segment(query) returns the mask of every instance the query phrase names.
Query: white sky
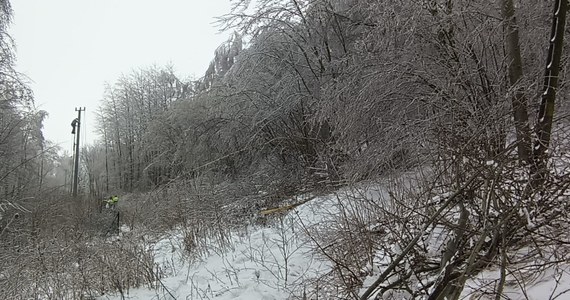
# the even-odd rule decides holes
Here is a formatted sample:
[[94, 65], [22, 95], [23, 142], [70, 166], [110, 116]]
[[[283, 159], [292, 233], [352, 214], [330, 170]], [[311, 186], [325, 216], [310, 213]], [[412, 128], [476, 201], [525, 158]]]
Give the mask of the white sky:
[[228, 38], [228, 33], [220, 34], [214, 24], [215, 18], [229, 12], [230, 0], [25, 0], [11, 0], [15, 18], [10, 30], [17, 47], [17, 70], [30, 78], [37, 106], [50, 114], [44, 125], [44, 135], [67, 151], [72, 149], [71, 121], [77, 116], [75, 107], [86, 107], [86, 119], [82, 120], [82, 143], [92, 143], [97, 137], [95, 131], [95, 114], [102, 96], [105, 82], [113, 83], [122, 74], [128, 74], [131, 70], [155, 65], [162, 66], [171, 63], [180, 78], [197, 78], [202, 76], [213, 56], [214, 50]]

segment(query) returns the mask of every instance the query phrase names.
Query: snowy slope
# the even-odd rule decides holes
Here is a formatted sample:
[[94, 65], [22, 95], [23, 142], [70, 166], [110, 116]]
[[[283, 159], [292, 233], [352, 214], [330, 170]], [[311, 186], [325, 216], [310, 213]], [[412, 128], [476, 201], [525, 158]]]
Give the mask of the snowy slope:
[[[142, 288], [130, 290], [123, 298], [128, 299], [274, 299], [287, 299], [292, 295], [303, 295], [303, 281], [313, 278], [317, 278], [330, 270], [330, 263], [316, 257], [312, 250], [311, 240], [304, 235], [304, 228], [317, 224], [331, 214], [324, 207], [332, 208], [331, 198], [321, 197], [304, 204], [281, 216], [268, 227], [252, 227], [249, 232], [237, 232], [231, 239], [229, 251], [218, 251], [212, 248], [213, 255], [203, 258], [199, 263], [189, 264], [183, 259], [182, 234], [175, 232], [155, 244], [156, 258], [168, 275], [156, 284], [160, 287], [154, 290]], [[122, 299], [120, 295], [106, 295], [98, 299]]]
[[[305, 232], [306, 228], [329, 226], [338, 214], [338, 205], [349, 198], [354, 202], [355, 198], [349, 197], [347, 193], [339, 198], [338, 194], [325, 197], [318, 197], [280, 216], [267, 227], [251, 226], [246, 230], [233, 234], [229, 239], [229, 247], [223, 250], [211, 247], [209, 256], [203, 257], [196, 263], [189, 263], [185, 256], [182, 232], [173, 232], [154, 245], [155, 261], [160, 264], [164, 277], [156, 284], [157, 288], [152, 290], [145, 288], [133, 289], [124, 295], [105, 295], [97, 298], [101, 300], [138, 299], [264, 299], [271, 300], [292, 299], [301, 299], [306, 288], [307, 295], [312, 287], [309, 282], [323, 278], [332, 270], [332, 264], [314, 251], [315, 245]], [[544, 274], [511, 274], [507, 279], [505, 294], [511, 299], [570, 299], [570, 268], [560, 268], [550, 270]], [[496, 286], [499, 277], [499, 270], [489, 270], [468, 281], [462, 295], [463, 299], [495, 299], [491, 292]], [[376, 279], [381, 270], [377, 270], [374, 275], [365, 279], [365, 286]], [[385, 259], [377, 252], [378, 267]], [[431, 239], [435, 247], [438, 233]], [[380, 197], [371, 193], [368, 197]], [[360, 195], [370, 193], [370, 189]]]
[[[507, 271], [506, 286], [505, 284], [504, 295], [511, 299], [570, 299], [570, 265], [566, 264], [562, 264], [557, 268], [549, 268], [545, 273], [527, 272], [511, 272]], [[500, 270], [488, 270], [467, 281], [466, 285], [462, 294], [465, 299], [495, 299], [492, 291], [496, 286], [500, 277]]]

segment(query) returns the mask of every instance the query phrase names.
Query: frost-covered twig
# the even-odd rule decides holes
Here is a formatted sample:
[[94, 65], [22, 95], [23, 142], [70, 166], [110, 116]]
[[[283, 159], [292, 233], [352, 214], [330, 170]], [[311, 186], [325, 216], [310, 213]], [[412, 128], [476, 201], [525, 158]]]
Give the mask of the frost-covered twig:
[[454, 202], [456, 198], [471, 186], [471, 185], [480, 174], [477, 172], [459, 189], [448, 198], [443, 204], [431, 217], [424, 225], [422, 229], [408, 244], [402, 251], [394, 260], [384, 271], [365, 291], [360, 298], [360, 300], [367, 300], [371, 294], [375, 292], [378, 287], [408, 254], [413, 248], [419, 240], [424, 234], [425, 231], [439, 218], [441, 214], [450, 204]]

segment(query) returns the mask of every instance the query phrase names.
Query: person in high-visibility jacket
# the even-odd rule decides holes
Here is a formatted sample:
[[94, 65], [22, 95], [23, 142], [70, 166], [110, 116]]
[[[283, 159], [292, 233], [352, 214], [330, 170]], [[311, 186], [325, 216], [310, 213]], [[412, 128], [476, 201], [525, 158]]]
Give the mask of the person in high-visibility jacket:
[[114, 195], [110, 197], [108, 198], [110, 199], [105, 200], [106, 204], [106, 208], [112, 208], [114, 209], [119, 199], [118, 200], [118, 196]]

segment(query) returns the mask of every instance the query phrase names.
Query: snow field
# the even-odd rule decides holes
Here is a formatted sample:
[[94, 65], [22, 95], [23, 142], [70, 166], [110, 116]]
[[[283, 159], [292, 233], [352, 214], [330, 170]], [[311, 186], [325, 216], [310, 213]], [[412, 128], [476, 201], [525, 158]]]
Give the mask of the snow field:
[[[328, 245], [317, 245], [306, 231], [329, 234], [349, 228], [340, 224], [343, 218], [359, 221], [355, 224], [366, 224], [368, 231], [376, 231], [381, 224], [374, 222], [374, 215], [368, 212], [367, 205], [385, 205], [386, 194], [380, 185], [370, 188], [346, 189], [331, 195], [316, 198], [274, 218], [267, 227], [251, 226], [228, 237], [227, 247], [219, 247], [217, 240], [209, 243], [208, 254], [203, 254], [201, 258], [190, 264], [184, 245], [184, 234], [182, 230], [172, 232], [154, 245], [155, 261], [160, 267], [163, 278], [156, 284], [158, 288], [151, 290], [146, 288], [132, 289], [125, 295], [124, 299], [260, 299], [265, 300], [302, 299], [305, 294], [311, 298], [315, 285], [320, 288], [319, 281], [324, 282], [329, 279], [334, 266], [333, 262], [317, 252], [316, 248]], [[543, 274], [532, 273], [532, 265], [525, 273], [520, 266], [508, 267], [504, 294], [510, 299], [570, 299], [570, 268], [568, 264], [555, 264]], [[490, 268], [467, 281], [461, 299], [496, 299], [493, 293], [499, 281], [501, 271]], [[449, 231], [440, 226], [429, 228], [419, 242], [424, 244], [430, 257], [438, 258], [449, 236]], [[363, 267], [362, 274], [368, 274], [363, 283], [360, 294], [378, 278], [392, 260], [379, 248], [373, 255], [371, 263]], [[392, 255], [402, 252], [398, 245], [390, 243]], [[99, 297], [99, 300], [123, 299], [120, 295]], [[406, 298], [405, 293], [391, 292], [384, 296], [402, 297]], [[406, 259], [401, 267], [408, 268]], [[434, 201], [446, 195], [435, 196]], [[451, 215], [459, 213], [452, 209]], [[394, 279], [388, 278], [387, 285]], [[432, 281], [436, 278], [426, 278]], [[345, 243], [340, 240], [336, 243]]]
[[[319, 197], [277, 217], [269, 227], [250, 226], [247, 232], [237, 232], [230, 237], [229, 249], [217, 249], [213, 247], [210, 255], [195, 263], [188, 263], [185, 257], [182, 231], [174, 232], [154, 244], [155, 260], [165, 276], [156, 284], [159, 288], [152, 290], [145, 288], [133, 289], [124, 295], [125, 299], [260, 299], [270, 300], [288, 299], [295, 295], [302, 296], [304, 289], [310, 289], [304, 286], [305, 281], [320, 277], [330, 271], [330, 263], [318, 257], [313, 251], [314, 246], [305, 233], [306, 228], [318, 224], [330, 215], [331, 211], [323, 207], [332, 207], [331, 198]], [[111, 300], [122, 299], [120, 295], [109, 295], [98, 298]]]

